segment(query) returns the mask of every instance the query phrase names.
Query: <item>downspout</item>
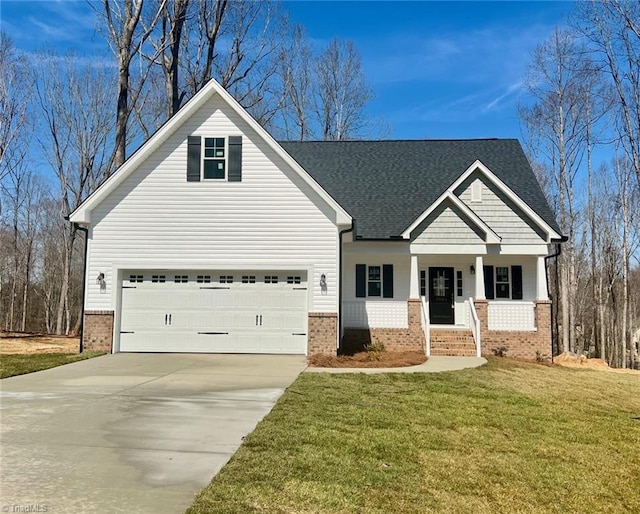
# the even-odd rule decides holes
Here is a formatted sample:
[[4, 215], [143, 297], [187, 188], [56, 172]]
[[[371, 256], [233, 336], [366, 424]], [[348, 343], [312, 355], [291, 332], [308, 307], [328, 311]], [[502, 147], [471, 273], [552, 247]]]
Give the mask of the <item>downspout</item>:
[[[84, 349], [83, 345], [84, 327], [85, 299], [87, 276], [86, 278], [87, 268], [88, 240], [88, 228], [74, 222], [73, 224], [77, 230], [84, 232], [85, 236], [84, 241], [84, 250], [83, 273], [82, 286], [81, 305], [80, 334], [79, 353], [83, 353]], [[69, 222], [69, 217], [65, 215], [65, 220]]]
[[355, 227], [355, 220], [352, 219], [351, 225], [350, 227], [339, 232], [339, 265], [338, 274], [339, 294], [338, 303], [339, 301], [338, 310], [338, 349], [340, 348], [342, 335], [343, 321], [342, 312], [343, 314], [343, 235], [354, 231]]
[[[561, 253], [561, 243], [567, 241], [569, 237], [563, 236], [556, 244], [556, 253], [549, 255], [544, 258], [545, 262], [545, 271], [546, 285], [549, 296], [551, 296], [550, 292], [549, 283], [549, 275], [547, 259], [556, 258], [556, 267], [557, 265], [557, 257], [559, 257]], [[553, 328], [553, 324], [555, 305], [555, 300], [556, 299], [552, 298], [550, 309], [550, 316], [551, 338], [551, 358], [552, 364], [554, 361], [554, 357], [553, 352], [555, 344], [555, 332]]]

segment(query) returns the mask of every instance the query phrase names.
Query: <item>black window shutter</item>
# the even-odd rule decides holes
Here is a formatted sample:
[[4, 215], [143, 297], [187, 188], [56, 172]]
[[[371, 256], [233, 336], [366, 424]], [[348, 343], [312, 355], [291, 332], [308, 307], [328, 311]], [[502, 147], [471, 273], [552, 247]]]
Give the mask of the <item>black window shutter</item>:
[[495, 298], [494, 289], [494, 270], [493, 266], [484, 266], [483, 269], [484, 274], [485, 292], [485, 298], [489, 300]]
[[229, 136], [229, 155], [228, 178], [229, 182], [242, 181], [242, 136]]
[[186, 181], [200, 181], [201, 171], [200, 172], [201, 158], [201, 136], [188, 136], [188, 150], [187, 173]]
[[521, 265], [520, 265], [515, 265], [511, 267], [512, 279], [512, 299], [517, 300], [521, 300], [523, 297], [522, 267]]
[[394, 287], [393, 282], [393, 265], [385, 264], [383, 267], [383, 298], [393, 298]]
[[366, 265], [362, 264], [356, 264], [356, 297], [361, 298], [366, 297]]

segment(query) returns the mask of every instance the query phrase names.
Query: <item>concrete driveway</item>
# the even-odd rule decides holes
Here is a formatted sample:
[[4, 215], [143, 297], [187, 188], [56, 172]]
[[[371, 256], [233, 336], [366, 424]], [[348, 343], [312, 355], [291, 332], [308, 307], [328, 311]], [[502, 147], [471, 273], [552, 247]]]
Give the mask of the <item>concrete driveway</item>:
[[238, 448], [242, 440], [271, 409], [280, 396], [306, 366], [305, 358], [297, 356], [192, 355], [185, 354], [117, 354], [92, 359], [32, 374], [6, 379], [0, 382], [1, 432], [0, 501], [3, 512], [100, 512], [181, 513], [190, 505], [195, 494], [211, 480]]

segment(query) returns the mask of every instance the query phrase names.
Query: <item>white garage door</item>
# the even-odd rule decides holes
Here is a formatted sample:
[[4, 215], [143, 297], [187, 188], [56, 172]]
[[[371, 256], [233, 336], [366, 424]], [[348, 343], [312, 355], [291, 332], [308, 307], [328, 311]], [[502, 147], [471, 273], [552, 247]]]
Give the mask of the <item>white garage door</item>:
[[305, 354], [307, 345], [307, 284], [305, 271], [285, 271], [146, 271], [126, 271], [122, 285], [122, 294], [120, 332], [120, 352], [195, 352]]

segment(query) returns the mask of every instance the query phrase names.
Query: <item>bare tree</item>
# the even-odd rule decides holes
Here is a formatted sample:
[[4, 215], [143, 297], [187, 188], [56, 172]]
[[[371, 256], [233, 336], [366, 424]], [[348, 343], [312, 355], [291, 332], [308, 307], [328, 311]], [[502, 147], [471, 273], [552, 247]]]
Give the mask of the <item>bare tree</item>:
[[[177, 112], [181, 105], [186, 93], [182, 88], [179, 73], [180, 69], [181, 45], [185, 42], [183, 36], [183, 29], [188, 20], [192, 21], [194, 17], [193, 9], [189, 10], [190, 0], [167, 0], [160, 3], [160, 20], [156, 31], [157, 35], [152, 35], [149, 39], [156, 61], [163, 73], [167, 100], [166, 105], [166, 117], [171, 117]], [[148, 58], [153, 59], [153, 55]]]
[[622, 263], [621, 270], [621, 289], [622, 303], [619, 342], [620, 347], [619, 356], [619, 365], [624, 368], [629, 367], [634, 367], [635, 363], [631, 345], [631, 327], [630, 323], [631, 315], [630, 288], [631, 256], [637, 248], [635, 238], [638, 234], [633, 229], [637, 228], [638, 218], [638, 198], [637, 191], [630, 179], [634, 174], [633, 167], [629, 159], [616, 159], [614, 166], [617, 189], [616, 209], [618, 213], [618, 224], [620, 228], [620, 251]]
[[316, 60], [316, 87], [314, 96], [315, 102], [315, 114], [320, 127], [321, 137], [325, 140], [344, 140], [356, 137], [364, 124], [364, 108], [371, 98], [371, 90], [366, 83], [361, 64], [360, 55], [351, 41], [342, 42], [334, 38], [329, 44], [327, 48]]
[[312, 61], [312, 52], [303, 27], [295, 24], [292, 29], [290, 42], [283, 48], [279, 66], [280, 79], [284, 93], [284, 103], [281, 114], [284, 134], [287, 139], [295, 139], [301, 141], [309, 139], [312, 131], [310, 116], [312, 104], [312, 85], [314, 78], [313, 71], [310, 65]]
[[0, 32], [0, 180], [11, 172], [12, 168], [19, 165], [24, 156], [25, 144], [19, 144], [20, 139], [24, 142], [25, 128], [28, 132], [29, 119], [27, 113], [33, 87], [33, 82], [28, 63], [15, 48], [12, 41], [4, 32]]
[[[61, 198], [59, 218], [67, 217], [109, 173], [111, 151], [110, 140], [115, 122], [110, 109], [112, 88], [105, 69], [87, 64], [80, 66], [73, 56], [60, 57], [50, 53], [42, 56], [38, 66], [39, 78], [36, 89], [42, 124], [39, 133], [39, 140], [43, 151], [59, 181]], [[68, 224], [61, 240], [64, 250], [62, 254], [63, 267], [55, 327], [56, 333], [68, 333], [72, 323], [71, 305], [69, 291], [76, 238], [76, 227]]]
[[123, 164], [126, 158], [127, 132], [130, 117], [134, 106], [144, 88], [144, 84], [151, 65], [142, 66], [135, 85], [132, 81], [132, 63], [153, 31], [159, 18], [164, 10], [165, 0], [160, 1], [149, 17], [149, 23], [143, 26], [141, 22], [144, 4], [144, 0], [102, 0], [104, 9], [102, 13], [114, 54], [116, 55], [118, 63], [117, 102], [115, 136], [114, 163], [117, 167]]
[[268, 126], [274, 116], [281, 108], [283, 101], [282, 85], [276, 80], [283, 39], [287, 32], [287, 20], [278, 4], [267, 0], [229, 2], [225, 0], [203, 0], [198, 3], [197, 22], [184, 25], [181, 64], [184, 83], [181, 96], [184, 101], [196, 94], [211, 78], [215, 78], [262, 126]]
[[586, 80], [593, 71], [583, 57], [584, 49], [580, 47], [572, 33], [556, 29], [549, 40], [538, 46], [534, 52], [526, 81], [526, 88], [533, 101], [531, 105], [520, 107], [520, 116], [531, 136], [533, 156], [545, 159], [553, 171], [561, 229], [569, 239], [558, 262], [560, 284], [561, 333], [564, 351], [575, 351], [575, 305], [574, 300], [577, 286], [576, 277], [576, 246], [578, 211], [575, 201], [575, 181], [584, 152], [587, 127], [592, 121], [583, 115], [590, 95], [585, 88]]
[[640, 2], [619, 0], [590, 1], [577, 3], [578, 11], [573, 23], [581, 33], [587, 37], [603, 69], [611, 80], [615, 91], [618, 129], [623, 147], [634, 169], [640, 188]]
[[46, 190], [42, 178], [30, 169], [32, 163], [23, 161], [0, 182], [0, 193], [7, 207], [0, 221], [3, 232], [10, 236], [2, 248], [3, 259], [5, 263], [0, 272], [0, 283], [8, 283], [9, 293], [6, 303], [0, 311], [5, 314], [4, 326], [8, 330], [26, 330], [30, 298], [33, 290], [32, 279], [36, 250], [37, 237], [43, 217], [41, 207]]

